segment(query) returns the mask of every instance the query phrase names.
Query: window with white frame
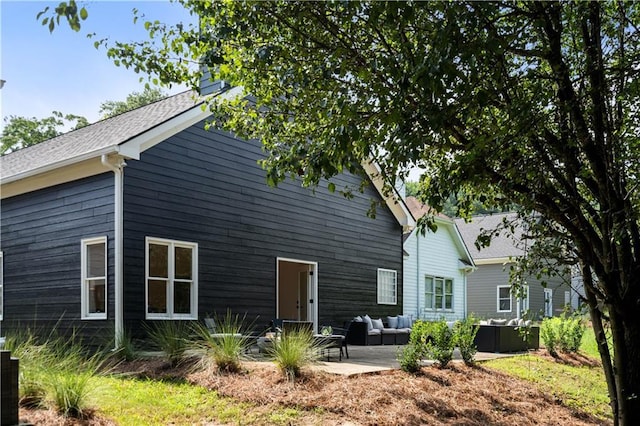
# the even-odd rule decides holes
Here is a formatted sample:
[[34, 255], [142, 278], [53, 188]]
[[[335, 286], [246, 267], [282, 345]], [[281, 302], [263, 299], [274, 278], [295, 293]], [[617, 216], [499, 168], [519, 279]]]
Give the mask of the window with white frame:
[[197, 279], [198, 245], [194, 243], [146, 237], [146, 319], [197, 319]]
[[4, 285], [3, 276], [3, 252], [0, 251], [0, 321], [4, 320], [3, 319], [3, 295]]
[[512, 312], [511, 299], [511, 290], [510, 286], [497, 286], [497, 312]]
[[397, 304], [397, 271], [393, 270], [379, 268], [377, 271], [377, 300], [378, 304], [388, 304], [393, 305]]
[[81, 294], [81, 301], [82, 319], [107, 319], [107, 237], [96, 237], [98, 238], [84, 239], [81, 242], [81, 277], [82, 281]]
[[428, 310], [453, 310], [453, 280], [448, 278], [429, 276], [425, 276], [425, 289], [424, 308]]

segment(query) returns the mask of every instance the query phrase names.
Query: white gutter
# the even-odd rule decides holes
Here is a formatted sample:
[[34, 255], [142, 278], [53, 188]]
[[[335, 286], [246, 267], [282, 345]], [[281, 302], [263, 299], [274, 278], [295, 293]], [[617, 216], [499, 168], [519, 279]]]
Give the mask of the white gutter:
[[123, 169], [126, 165], [124, 159], [120, 156], [110, 157], [104, 154], [101, 157], [102, 164], [114, 172], [114, 222], [115, 258], [115, 300], [114, 302], [115, 350], [119, 349], [122, 345], [122, 341], [124, 334], [123, 301], [123, 180], [124, 176]]

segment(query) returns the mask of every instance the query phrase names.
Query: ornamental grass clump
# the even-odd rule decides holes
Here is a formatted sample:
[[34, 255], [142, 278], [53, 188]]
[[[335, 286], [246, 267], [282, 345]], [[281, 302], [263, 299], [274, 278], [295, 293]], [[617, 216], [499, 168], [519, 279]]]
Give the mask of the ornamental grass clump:
[[228, 311], [226, 315], [215, 322], [213, 331], [199, 323], [196, 327], [196, 332], [200, 339], [200, 347], [204, 350], [205, 354], [204, 360], [212, 362], [220, 372], [235, 373], [241, 371], [241, 362], [247, 358], [248, 347], [251, 343], [250, 337], [246, 335], [244, 327], [244, 317], [240, 319], [239, 315], [233, 315]]
[[21, 406], [34, 408], [36, 407], [51, 408], [66, 416], [77, 417], [84, 417], [88, 410], [93, 389], [90, 385], [91, 378], [98, 374], [103, 364], [103, 358], [100, 353], [90, 354], [73, 333], [71, 336], [55, 336], [55, 331], [51, 333], [46, 340], [40, 340], [29, 330], [7, 337], [7, 349], [12, 351], [13, 355], [20, 359], [19, 396]]
[[315, 344], [311, 333], [303, 331], [289, 331], [274, 339], [272, 345], [267, 351], [280, 370], [289, 381], [293, 381], [300, 376], [302, 368], [318, 361], [319, 360], [322, 347]]
[[176, 366], [185, 358], [185, 354], [191, 345], [189, 336], [191, 329], [189, 322], [181, 321], [163, 321], [155, 323], [152, 327], [145, 325], [149, 338], [152, 344], [164, 353], [167, 359], [172, 366]]

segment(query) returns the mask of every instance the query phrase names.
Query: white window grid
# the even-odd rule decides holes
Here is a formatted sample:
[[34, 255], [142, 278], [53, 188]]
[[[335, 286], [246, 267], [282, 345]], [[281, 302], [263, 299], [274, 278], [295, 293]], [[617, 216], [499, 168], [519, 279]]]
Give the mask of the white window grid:
[[380, 268], [377, 271], [377, 304], [397, 305], [397, 270], [384, 269]]

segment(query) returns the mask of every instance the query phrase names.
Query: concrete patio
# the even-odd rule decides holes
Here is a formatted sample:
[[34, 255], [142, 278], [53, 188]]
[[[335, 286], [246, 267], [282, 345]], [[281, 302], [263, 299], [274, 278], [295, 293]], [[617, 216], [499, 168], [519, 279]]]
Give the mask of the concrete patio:
[[[348, 349], [350, 357], [347, 360], [346, 355], [342, 357], [342, 362], [338, 358], [338, 350], [331, 350], [329, 362], [325, 355], [319, 363], [311, 368], [335, 374], [350, 375], [375, 372], [400, 368], [397, 359], [397, 353], [405, 346], [385, 345], [363, 346], [353, 346], [349, 345]], [[512, 356], [519, 355], [516, 353], [498, 353], [478, 352], [475, 357], [476, 361], [480, 361]], [[454, 350], [454, 358], [453, 362], [463, 362], [458, 350]], [[433, 361], [424, 361], [424, 365], [429, 365]]]

